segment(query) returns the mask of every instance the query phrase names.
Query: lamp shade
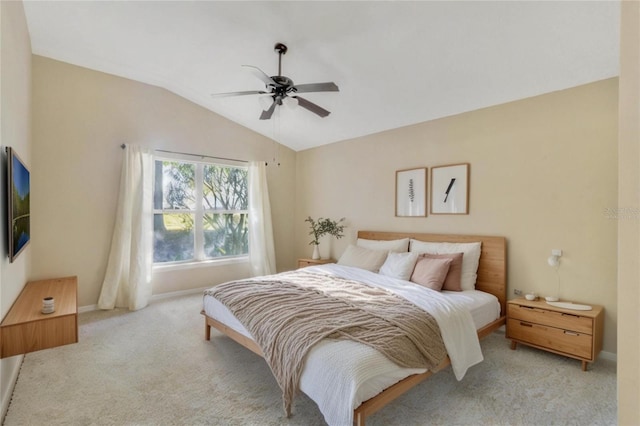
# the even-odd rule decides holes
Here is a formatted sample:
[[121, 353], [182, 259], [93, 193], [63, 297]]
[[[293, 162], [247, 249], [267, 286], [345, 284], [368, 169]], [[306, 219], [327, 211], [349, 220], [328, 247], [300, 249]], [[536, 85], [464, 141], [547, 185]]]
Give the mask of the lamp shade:
[[285, 106], [291, 109], [296, 108], [298, 105], [298, 99], [290, 96], [288, 96], [283, 99], [283, 102]]

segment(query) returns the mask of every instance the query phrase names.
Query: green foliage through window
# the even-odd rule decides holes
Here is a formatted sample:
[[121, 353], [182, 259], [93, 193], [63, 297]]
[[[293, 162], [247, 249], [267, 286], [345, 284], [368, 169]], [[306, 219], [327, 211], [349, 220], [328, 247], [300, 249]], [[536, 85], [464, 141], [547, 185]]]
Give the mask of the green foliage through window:
[[154, 262], [159, 263], [201, 260], [225, 257], [248, 255], [248, 193], [246, 168], [215, 164], [195, 163], [165, 160], [156, 160], [155, 167], [154, 208]]

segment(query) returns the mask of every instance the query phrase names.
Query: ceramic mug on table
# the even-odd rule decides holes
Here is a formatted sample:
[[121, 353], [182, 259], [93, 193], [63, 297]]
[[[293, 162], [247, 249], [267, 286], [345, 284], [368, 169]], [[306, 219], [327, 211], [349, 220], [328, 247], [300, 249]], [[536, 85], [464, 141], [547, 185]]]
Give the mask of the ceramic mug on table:
[[43, 299], [42, 313], [45, 314], [53, 313], [55, 310], [54, 302], [54, 298], [49, 296], [44, 298]]

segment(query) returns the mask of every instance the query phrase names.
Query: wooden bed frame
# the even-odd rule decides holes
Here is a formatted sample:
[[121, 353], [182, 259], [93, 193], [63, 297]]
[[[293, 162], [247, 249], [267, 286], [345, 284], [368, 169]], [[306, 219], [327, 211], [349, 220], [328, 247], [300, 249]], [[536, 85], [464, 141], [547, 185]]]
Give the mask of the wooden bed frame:
[[[452, 242], [456, 243], [475, 242], [482, 242], [481, 254], [477, 274], [476, 289], [495, 295], [499, 300], [501, 308], [500, 318], [478, 330], [478, 337], [482, 339], [506, 323], [506, 299], [507, 293], [506, 270], [506, 241], [505, 237], [487, 236], [416, 233], [385, 232], [371, 231], [358, 231], [358, 238], [374, 240], [391, 240], [409, 238], [427, 242]], [[354, 423], [359, 426], [364, 426], [366, 418], [378, 411], [395, 399], [435, 373], [450, 365], [450, 360], [448, 356], [436, 369], [420, 374], [411, 375], [386, 389], [374, 397], [364, 402], [354, 410]], [[213, 327], [258, 355], [263, 356], [262, 352], [258, 345], [252, 340], [210, 317], [205, 315], [205, 340], [210, 340], [211, 327]]]

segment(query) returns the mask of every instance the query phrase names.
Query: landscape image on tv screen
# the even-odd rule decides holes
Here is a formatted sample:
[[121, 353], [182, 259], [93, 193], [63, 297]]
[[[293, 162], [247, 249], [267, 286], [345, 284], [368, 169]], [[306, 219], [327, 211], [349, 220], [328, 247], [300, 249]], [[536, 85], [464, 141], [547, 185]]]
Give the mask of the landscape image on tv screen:
[[30, 240], [30, 173], [22, 161], [15, 153], [12, 148], [8, 148], [7, 154], [8, 166], [8, 204], [9, 210], [8, 214], [9, 218], [9, 253], [10, 261], [13, 262], [17, 255], [23, 250]]

